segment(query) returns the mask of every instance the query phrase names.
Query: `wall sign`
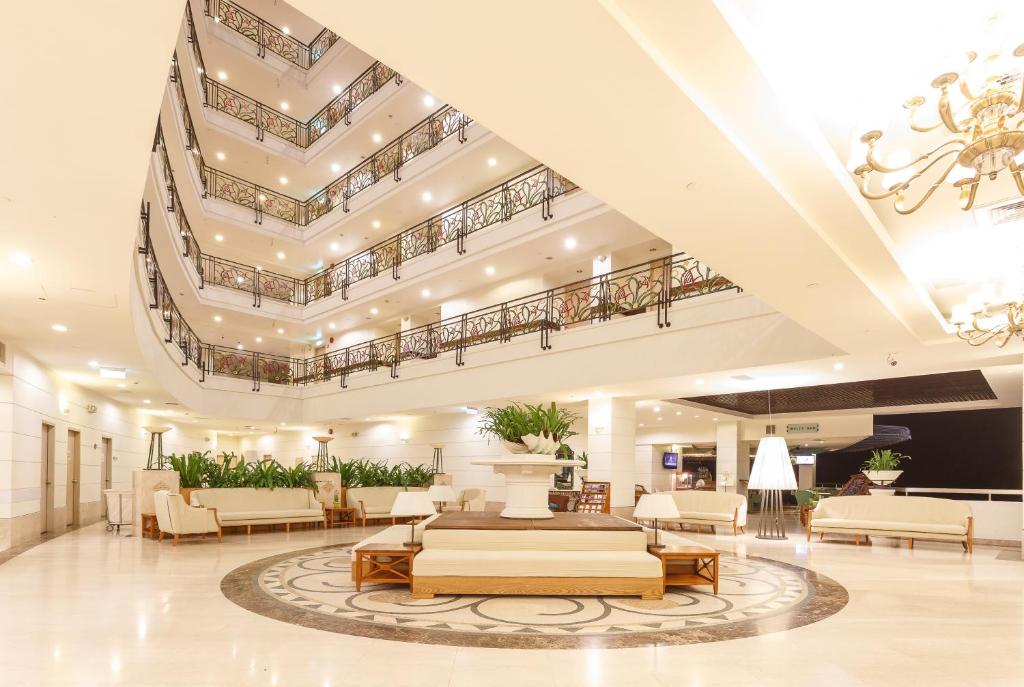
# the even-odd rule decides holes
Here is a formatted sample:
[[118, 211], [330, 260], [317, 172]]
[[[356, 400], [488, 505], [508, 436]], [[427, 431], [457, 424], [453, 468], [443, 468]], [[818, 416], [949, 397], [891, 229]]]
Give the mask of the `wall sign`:
[[819, 423], [802, 423], [800, 424], [786, 424], [786, 434], [798, 434], [815, 433], [819, 432]]

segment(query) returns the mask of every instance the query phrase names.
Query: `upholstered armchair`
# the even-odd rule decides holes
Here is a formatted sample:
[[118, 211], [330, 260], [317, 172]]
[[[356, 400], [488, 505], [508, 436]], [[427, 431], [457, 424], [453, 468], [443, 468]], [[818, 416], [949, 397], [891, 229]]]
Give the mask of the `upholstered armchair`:
[[212, 508], [194, 507], [187, 505], [180, 494], [157, 490], [154, 494], [154, 504], [158, 527], [160, 531], [159, 542], [163, 539], [165, 534], [173, 534], [174, 545], [176, 546], [182, 534], [197, 534], [216, 533], [218, 541], [222, 541], [222, 533], [216, 510]]

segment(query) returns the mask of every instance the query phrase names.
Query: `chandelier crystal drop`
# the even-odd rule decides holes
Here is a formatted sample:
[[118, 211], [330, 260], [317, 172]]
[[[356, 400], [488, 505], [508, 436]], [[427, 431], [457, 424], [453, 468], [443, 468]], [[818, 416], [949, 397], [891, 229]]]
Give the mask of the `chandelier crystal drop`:
[[[1024, 162], [1024, 90], [1022, 86], [1024, 67], [1024, 44], [1020, 44], [1012, 53], [996, 51], [983, 56], [967, 53], [966, 63], [960, 73], [949, 72], [939, 75], [930, 83], [938, 92], [934, 105], [938, 120], [932, 123], [922, 123], [921, 109], [930, 101], [920, 95], [909, 98], [904, 104], [911, 130], [936, 137], [927, 151], [910, 155], [909, 159], [883, 162], [877, 145], [883, 134], [880, 130], [867, 131], [859, 140], [866, 145], [866, 160], [852, 172], [860, 179], [860, 192], [871, 201], [892, 198], [896, 212], [906, 215], [918, 210], [946, 180], [960, 191], [960, 208], [967, 211], [973, 207], [978, 187], [984, 180], [995, 181], [1000, 173], [1007, 171], [1014, 180], [1018, 194], [1024, 196], [1024, 182], [1020, 167]], [[908, 198], [912, 186], [916, 200], [912, 204]], [[882, 176], [872, 189], [872, 179]]]

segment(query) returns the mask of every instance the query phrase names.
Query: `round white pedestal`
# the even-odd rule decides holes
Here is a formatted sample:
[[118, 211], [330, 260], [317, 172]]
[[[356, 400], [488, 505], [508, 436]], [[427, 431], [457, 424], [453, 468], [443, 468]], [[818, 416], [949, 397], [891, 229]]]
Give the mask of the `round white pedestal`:
[[582, 461], [555, 460], [550, 455], [532, 454], [520, 454], [513, 457], [472, 461], [473, 465], [490, 465], [496, 473], [505, 475], [506, 487], [506, 506], [501, 513], [501, 517], [521, 519], [544, 519], [554, 517], [548, 507], [548, 492], [551, 486], [551, 475], [561, 472], [564, 467], [584, 465]]

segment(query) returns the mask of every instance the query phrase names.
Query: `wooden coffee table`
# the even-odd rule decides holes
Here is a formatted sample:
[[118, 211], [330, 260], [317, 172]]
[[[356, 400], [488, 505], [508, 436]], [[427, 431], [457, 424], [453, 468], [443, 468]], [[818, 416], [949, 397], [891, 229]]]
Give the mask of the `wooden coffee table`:
[[648, 547], [648, 552], [660, 558], [663, 572], [664, 586], [712, 585], [714, 594], [718, 594], [719, 578], [719, 552], [698, 546], [666, 546], [662, 547]]
[[[355, 569], [355, 591], [360, 591], [362, 582], [389, 583], [405, 584], [411, 587], [413, 558], [423, 548], [419, 544], [408, 546], [401, 544], [368, 544], [356, 550]], [[364, 560], [368, 566], [364, 573]]]
[[[324, 506], [324, 525], [328, 528], [333, 528], [336, 524], [343, 527], [355, 526], [355, 509], [350, 507], [332, 506]], [[340, 520], [335, 517], [339, 514], [341, 515]]]

